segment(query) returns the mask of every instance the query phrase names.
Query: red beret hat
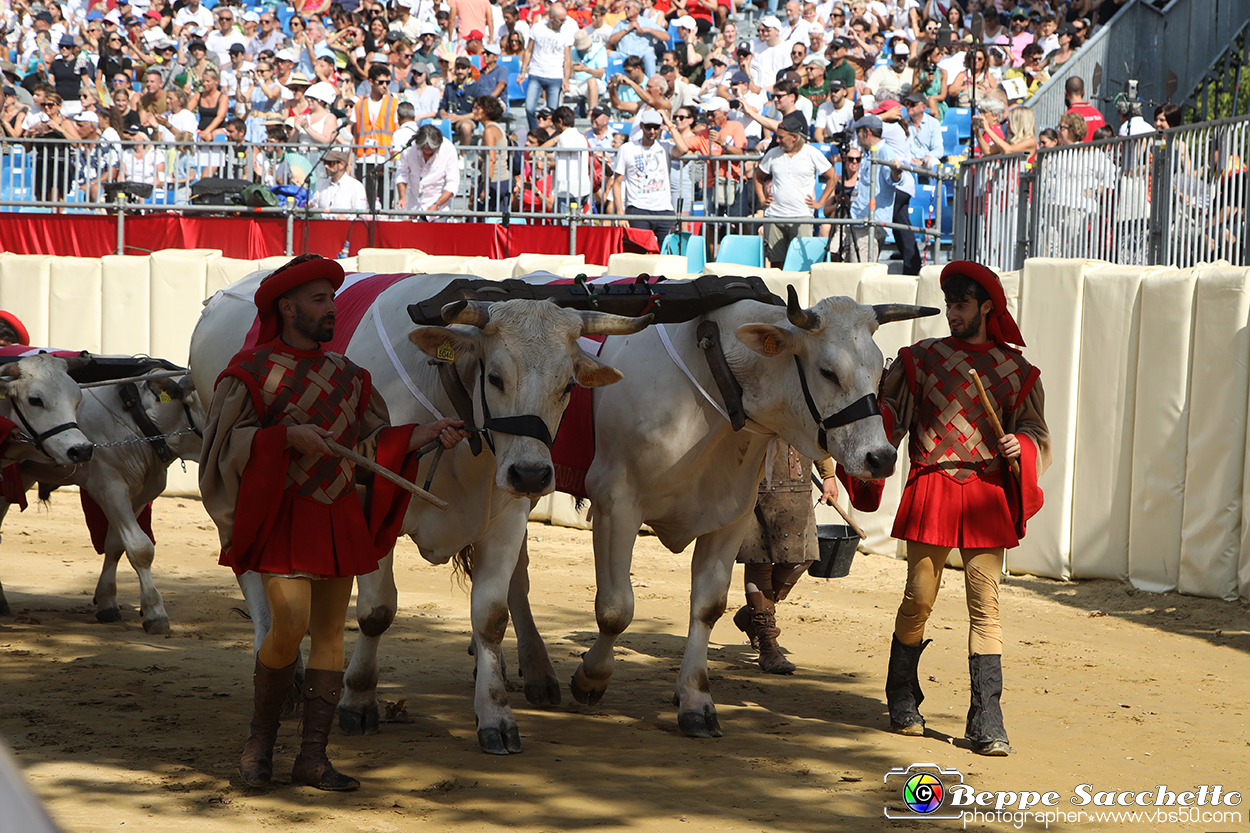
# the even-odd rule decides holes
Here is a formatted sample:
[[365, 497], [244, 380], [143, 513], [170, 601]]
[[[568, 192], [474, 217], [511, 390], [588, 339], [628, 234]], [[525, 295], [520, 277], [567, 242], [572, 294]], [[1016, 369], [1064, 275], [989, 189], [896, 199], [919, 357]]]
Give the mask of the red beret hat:
[[302, 284], [319, 279], [329, 280], [336, 292], [342, 285], [345, 278], [345, 272], [337, 261], [320, 257], [314, 257], [298, 263], [284, 265], [263, 279], [255, 294], [254, 299], [260, 321], [260, 330], [257, 343], [262, 344], [279, 336], [280, 322], [276, 307], [278, 298]]
[[993, 309], [986, 323], [987, 334], [990, 339], [1001, 344], [1014, 344], [1022, 347], [1026, 346], [1016, 323], [1008, 310], [1007, 301], [1004, 290], [996, 273], [979, 263], [966, 261], [950, 261], [943, 269], [940, 278], [940, 283], [944, 289], [948, 278], [957, 275], [961, 275], [975, 281], [987, 291], [993, 304]]
[[30, 345], [30, 339], [29, 333], [21, 321], [11, 312], [0, 310], [0, 319], [12, 326], [18, 337], [18, 343], [22, 345]]

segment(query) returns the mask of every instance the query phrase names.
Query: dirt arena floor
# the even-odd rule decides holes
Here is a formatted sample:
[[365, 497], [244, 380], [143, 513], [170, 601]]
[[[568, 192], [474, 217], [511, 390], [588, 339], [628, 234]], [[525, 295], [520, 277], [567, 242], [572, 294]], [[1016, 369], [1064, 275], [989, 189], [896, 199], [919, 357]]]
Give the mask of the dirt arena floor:
[[[1079, 784], [1097, 791], [1188, 791], [1205, 784], [1239, 791], [1250, 759], [1246, 685], [1250, 678], [1250, 614], [1244, 605], [1172, 595], [1151, 595], [1108, 580], [1072, 583], [1013, 576], [1003, 586], [1007, 685], [1003, 708], [1016, 754], [1006, 759], [982, 759], [961, 745], [968, 694], [962, 573], [950, 569], [928, 633], [934, 641], [921, 664], [929, 735], [918, 739], [888, 734], [883, 689], [891, 626], [905, 571], [901, 561], [861, 554], [844, 580], [804, 580], [781, 610], [782, 641], [800, 670], [791, 677], [764, 676], [727, 616], [716, 627], [710, 653], [712, 686], [726, 736], [713, 741], [682, 737], [670, 699], [687, 627], [688, 561], [641, 537], [633, 565], [638, 617], [619, 643], [617, 673], [602, 703], [591, 709], [571, 702], [547, 711], [530, 708], [518, 690], [512, 696], [526, 752], [512, 757], [488, 757], [477, 748], [473, 715], [467, 595], [445, 568], [431, 567], [404, 541], [396, 558], [401, 610], [383, 645], [381, 697], [404, 702], [410, 722], [388, 722], [375, 737], [332, 736], [331, 758], [365, 783], [357, 794], [327, 794], [288, 786], [289, 768], [297, 743], [294, 725], [285, 724], [279, 739], [276, 785], [263, 793], [242, 788], [234, 771], [250, 708], [251, 626], [238, 612], [242, 599], [229, 571], [216, 565], [215, 532], [195, 500], [163, 499], [156, 505], [157, 579], [171, 616], [172, 635], [149, 637], [138, 622], [136, 579], [124, 564], [119, 572], [124, 623], [98, 625], [90, 601], [99, 568], [73, 494], [57, 493], [52, 504], [7, 517], [0, 575], [16, 616], [0, 621], [0, 735], [10, 744], [31, 787], [66, 831], [496, 831], [851, 831], [953, 829], [962, 824], [908, 814], [893, 769], [927, 762], [955, 770], [978, 791], [1058, 792], [1054, 830], [1248, 830], [1250, 796], [1220, 818], [1139, 808], [1138, 821], [1093, 818], [1108, 808], [1072, 806]], [[535, 610], [560, 677], [567, 681], [594, 635], [592, 558], [589, 533], [530, 524]], [[1045, 829], [1043, 819], [995, 816], [966, 823], [973, 830]], [[730, 603], [739, 604], [740, 571]], [[905, 819], [884, 818], [887, 804]]]

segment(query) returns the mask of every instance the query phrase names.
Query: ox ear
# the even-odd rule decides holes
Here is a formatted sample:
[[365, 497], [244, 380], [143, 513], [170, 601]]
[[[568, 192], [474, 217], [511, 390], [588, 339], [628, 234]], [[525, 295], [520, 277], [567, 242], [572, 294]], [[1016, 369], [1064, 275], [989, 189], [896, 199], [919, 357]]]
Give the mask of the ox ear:
[[415, 328], [409, 335], [409, 340], [426, 354], [439, 361], [454, 362], [462, 355], [477, 355], [482, 331], [477, 329], [467, 330], [458, 330], [444, 327], [424, 326]]
[[188, 396], [195, 391], [195, 384], [192, 376], [188, 372], [188, 375], [184, 376], [179, 379], [179, 386], [182, 396], [184, 397]]
[[585, 353], [581, 352], [574, 360], [574, 378], [580, 386], [589, 388], [609, 385], [617, 382], [624, 378], [623, 374], [618, 370]]
[[164, 393], [165, 399], [182, 401], [183, 395], [183, 391], [176, 378], [159, 378], [148, 380], [146, 383], [150, 391], [160, 399]]
[[768, 324], [758, 323], [743, 325], [736, 330], [737, 338], [751, 350], [767, 358], [773, 358], [794, 353], [798, 342], [793, 333], [786, 329]]

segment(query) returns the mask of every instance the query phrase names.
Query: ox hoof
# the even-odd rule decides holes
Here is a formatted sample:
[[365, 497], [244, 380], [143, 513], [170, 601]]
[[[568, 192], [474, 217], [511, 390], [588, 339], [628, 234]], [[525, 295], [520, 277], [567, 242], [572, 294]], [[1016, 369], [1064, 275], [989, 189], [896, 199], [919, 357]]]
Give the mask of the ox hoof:
[[97, 622], [104, 623], [110, 623], [121, 622], [123, 618], [120, 609], [115, 606], [96, 611], [96, 615]]
[[516, 754], [522, 751], [518, 726], [504, 726], [502, 731], [498, 728], [491, 728], [479, 729], [477, 733], [480, 747], [488, 754], [501, 755]]
[[723, 733], [720, 727], [715, 708], [711, 705], [705, 705], [702, 711], [687, 711], [679, 712], [678, 721], [679, 727], [683, 733], [691, 737], [712, 738], [722, 737]]
[[592, 706], [597, 705], [601, 700], [607, 688], [607, 678], [600, 685], [584, 674], [583, 666], [579, 666], [572, 679], [570, 685], [571, 692], [575, 700], [579, 703]]
[[379, 709], [374, 705], [360, 708], [351, 708], [339, 707], [339, 726], [345, 735], [373, 735], [379, 731]]
[[150, 620], [145, 620], [142, 624], [146, 633], [155, 635], [168, 634], [171, 630], [168, 617], [163, 616]]
[[553, 676], [547, 675], [542, 679], [531, 682], [527, 681], [524, 686], [524, 694], [528, 702], [533, 705], [543, 707], [552, 707], [560, 705], [562, 697], [560, 682]]

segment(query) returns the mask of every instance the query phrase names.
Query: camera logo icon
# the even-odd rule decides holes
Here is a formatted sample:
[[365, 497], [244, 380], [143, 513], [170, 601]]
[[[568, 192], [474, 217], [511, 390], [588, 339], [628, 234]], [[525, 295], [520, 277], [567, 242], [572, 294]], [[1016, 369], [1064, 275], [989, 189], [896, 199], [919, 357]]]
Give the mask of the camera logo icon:
[[898, 820], [922, 818], [926, 820], [956, 820], [962, 817], [961, 811], [942, 808], [950, 786], [963, 783], [962, 773], [952, 768], [944, 768], [932, 763], [914, 763], [905, 768], [894, 768], [887, 772], [884, 778], [885, 783], [898, 789], [902, 802], [902, 807], [885, 806], [884, 811], [887, 818]]

